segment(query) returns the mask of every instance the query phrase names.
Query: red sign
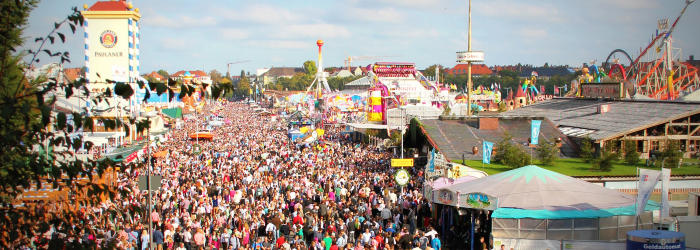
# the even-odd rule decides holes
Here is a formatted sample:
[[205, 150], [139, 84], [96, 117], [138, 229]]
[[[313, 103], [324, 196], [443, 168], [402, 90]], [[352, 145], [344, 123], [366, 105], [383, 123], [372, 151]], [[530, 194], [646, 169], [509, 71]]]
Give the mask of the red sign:
[[624, 89], [622, 83], [586, 83], [582, 84], [581, 89], [581, 97], [590, 98], [604, 98], [619, 99], [624, 98]]

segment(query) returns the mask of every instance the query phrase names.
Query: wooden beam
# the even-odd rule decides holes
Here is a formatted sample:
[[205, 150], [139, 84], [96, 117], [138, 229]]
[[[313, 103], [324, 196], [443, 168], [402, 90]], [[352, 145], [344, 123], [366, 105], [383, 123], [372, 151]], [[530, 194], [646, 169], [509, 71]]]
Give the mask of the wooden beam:
[[700, 140], [700, 136], [677, 135], [676, 135], [670, 135], [666, 136], [634, 136], [622, 137], [622, 139], [629, 140], [667, 140], [665, 139], [674, 140], [681, 140], [685, 139], [694, 140]]
[[696, 125], [700, 125], [700, 123], [670, 123], [670, 126], [681, 126]]

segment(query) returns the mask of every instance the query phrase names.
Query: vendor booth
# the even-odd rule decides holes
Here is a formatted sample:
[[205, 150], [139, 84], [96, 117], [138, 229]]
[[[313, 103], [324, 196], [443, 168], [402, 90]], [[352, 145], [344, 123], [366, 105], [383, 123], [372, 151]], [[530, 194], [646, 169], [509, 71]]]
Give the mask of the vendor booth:
[[[484, 220], [476, 220], [477, 235], [490, 233], [495, 242], [508, 239], [555, 240], [618, 241], [625, 240], [627, 232], [635, 229], [637, 223], [641, 229], [649, 229], [652, 225], [652, 210], [658, 210], [658, 204], [650, 201], [641, 215], [635, 216], [636, 201], [634, 196], [623, 193], [535, 166], [530, 165], [494, 175], [448, 186], [433, 191], [433, 202], [453, 207], [461, 215], [470, 211], [461, 211], [462, 208], [475, 208], [474, 204], [481, 204], [482, 210], [476, 213]], [[452, 212], [447, 216], [456, 216]], [[638, 223], [634, 222], [638, 217]]]

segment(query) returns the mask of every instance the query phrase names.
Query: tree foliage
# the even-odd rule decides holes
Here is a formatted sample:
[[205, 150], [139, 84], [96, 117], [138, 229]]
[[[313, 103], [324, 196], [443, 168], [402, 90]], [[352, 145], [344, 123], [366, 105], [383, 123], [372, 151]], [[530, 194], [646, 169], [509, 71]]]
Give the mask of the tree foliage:
[[607, 143], [600, 151], [597, 158], [593, 159], [593, 167], [601, 171], [605, 171], [607, 172], [611, 171], [613, 167], [613, 163], [619, 159], [619, 154], [613, 150], [613, 143]]
[[245, 71], [241, 70], [240, 76], [240, 80], [238, 82], [237, 87], [234, 92], [238, 95], [247, 96], [249, 96], [251, 92], [251, 85], [249, 80], [246, 76]]
[[522, 148], [512, 143], [512, 136], [506, 132], [502, 140], [497, 143], [495, 148], [496, 154], [494, 158], [495, 161], [508, 166], [512, 168], [516, 168], [528, 165], [531, 161], [531, 156], [525, 152]]
[[161, 69], [157, 71], [158, 74], [162, 76], [166, 79], [167, 79], [171, 76], [170, 75], [166, 70], [162, 69]]
[[550, 165], [559, 158], [559, 149], [554, 141], [549, 141], [545, 139], [542, 139], [536, 149], [537, 156], [540, 161], [545, 165]]
[[311, 60], [308, 60], [304, 62], [303, 65], [306, 75], [308, 75], [312, 76], [316, 74], [318, 70], [317, 66], [315, 62]]
[[639, 159], [640, 155], [638, 151], [637, 153], [637, 141], [629, 140], [625, 140], [624, 143], [624, 159], [627, 164], [631, 165], [635, 165], [639, 162], [640, 158]]
[[[125, 167], [108, 159], [78, 158], [75, 153], [81, 150], [89, 152], [93, 146], [91, 142], [83, 140], [82, 135], [74, 136], [73, 133], [94, 131], [94, 122], [103, 123], [106, 130], [113, 131], [120, 129], [128, 134], [131, 128], [136, 128], [136, 132], [141, 132], [151, 125], [146, 120], [113, 118], [94, 116], [86, 109], [69, 112], [53, 108], [58, 98], [70, 98], [77, 95], [95, 106], [104, 102], [114, 109], [114, 98], [130, 99], [136, 88], [145, 90], [144, 102], [154, 92], [159, 94], [168, 93], [170, 100], [175, 97], [175, 89], [180, 88], [180, 96], [191, 95], [196, 88], [191, 85], [179, 85], [171, 79], [164, 83], [150, 82], [125, 83], [104, 79], [108, 83], [113, 84], [114, 88], [108, 88], [102, 93], [90, 92], [84, 79], [69, 82], [51, 77], [27, 78], [27, 71], [40, 63], [39, 54], [46, 54], [51, 59], [61, 63], [70, 62], [69, 53], [52, 51], [49, 47], [59, 42], [64, 43], [68, 32], [75, 34], [76, 28], [83, 25], [84, 18], [75, 6], [65, 19], [52, 24], [52, 30], [45, 36], [34, 39], [37, 48], [20, 52], [16, 50], [22, 45], [21, 33], [31, 10], [36, 6], [36, 1], [25, 1], [1, 1], [0, 8], [4, 20], [0, 24], [0, 35], [3, 39], [0, 45], [0, 137], [0, 195], [4, 216], [0, 217], [0, 227], [14, 233], [22, 227], [17, 218], [26, 217], [28, 210], [14, 207], [10, 204], [27, 189], [46, 183], [63, 190], [67, 189], [74, 193], [84, 193], [88, 195], [78, 200], [67, 201], [84, 205], [99, 202], [102, 196], [113, 199], [117, 193], [108, 185], [90, 181], [82, 183], [76, 179], [86, 177], [89, 181], [100, 177], [109, 170], [117, 171], [116, 166]], [[44, 232], [49, 229], [48, 222], [38, 222]], [[65, 217], [64, 213], [54, 217], [56, 222]], [[3, 234], [0, 238], [0, 242], [5, 242], [7, 235]], [[221, 86], [215, 85], [211, 88], [216, 92]], [[116, 213], [120, 212], [109, 209], [103, 212]], [[24, 56], [31, 59], [24, 62], [20, 59]], [[30, 234], [28, 230], [21, 234]]]
[[581, 139], [579, 147], [579, 155], [586, 163], [590, 163], [593, 161], [594, 157], [594, 150], [590, 137], [586, 137], [582, 139]]
[[664, 143], [664, 148], [661, 153], [663, 161], [663, 167], [668, 168], [673, 168], [678, 167], [680, 160], [682, 159], [683, 153], [680, 149], [680, 143], [676, 140], [665, 140]]

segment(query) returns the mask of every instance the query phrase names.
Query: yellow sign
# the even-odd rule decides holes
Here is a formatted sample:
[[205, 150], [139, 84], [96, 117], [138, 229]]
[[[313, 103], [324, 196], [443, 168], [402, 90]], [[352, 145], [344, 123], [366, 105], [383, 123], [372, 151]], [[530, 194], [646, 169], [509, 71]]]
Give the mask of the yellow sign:
[[391, 159], [391, 166], [394, 167], [413, 167], [414, 165], [414, 159], [410, 158], [406, 159], [400, 159], [396, 158], [398, 159]]

